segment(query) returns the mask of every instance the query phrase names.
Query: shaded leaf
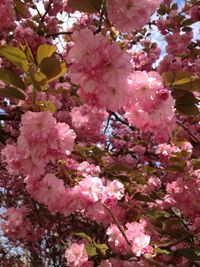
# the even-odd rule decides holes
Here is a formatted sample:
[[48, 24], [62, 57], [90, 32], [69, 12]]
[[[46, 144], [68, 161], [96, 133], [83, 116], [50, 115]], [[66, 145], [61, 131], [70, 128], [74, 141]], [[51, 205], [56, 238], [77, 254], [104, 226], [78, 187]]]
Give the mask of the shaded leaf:
[[52, 113], [56, 112], [56, 106], [51, 101], [45, 100], [40, 101], [38, 104], [42, 107], [40, 108], [44, 111], [50, 111]]
[[162, 78], [164, 83], [166, 87], [168, 87], [173, 84], [173, 83], [175, 79], [175, 73], [173, 72], [165, 72], [162, 74]]
[[134, 195], [134, 199], [145, 202], [153, 202], [153, 199], [151, 197], [141, 193], [137, 193]]
[[37, 63], [40, 64], [44, 58], [46, 58], [52, 56], [55, 51], [57, 50], [56, 46], [49, 45], [45, 44], [41, 44], [43, 45], [40, 45], [37, 51]]
[[68, 0], [68, 6], [72, 8], [81, 12], [95, 13], [99, 11], [101, 7], [102, 1], [103, 0]]
[[97, 251], [96, 247], [93, 246], [89, 244], [86, 244], [85, 247], [86, 253], [87, 251], [88, 256], [92, 257], [97, 255]]
[[25, 40], [25, 45], [20, 44], [20, 47], [25, 54], [26, 54], [28, 61], [32, 62], [33, 64], [34, 60], [34, 59], [31, 49], [26, 41]]
[[8, 86], [4, 88], [0, 88], [0, 96], [11, 98], [15, 98], [21, 100], [25, 100], [25, 96], [24, 92], [17, 88], [9, 86]]
[[0, 55], [4, 56], [5, 58], [15, 65], [19, 67], [22, 71], [27, 72], [29, 67], [28, 65], [28, 61], [26, 56], [24, 52], [19, 49], [20, 48], [10, 46], [8, 45], [2, 45], [4, 46], [0, 46]]
[[106, 251], [110, 248], [105, 244], [99, 244], [95, 242], [94, 243], [95, 247], [104, 255], [106, 255]]
[[200, 169], [200, 158], [198, 159], [194, 159], [193, 158], [192, 163], [194, 170]]
[[1, 68], [0, 71], [0, 80], [1, 80], [6, 83], [15, 86], [24, 90], [26, 87], [24, 83], [21, 78], [17, 74], [10, 70], [3, 68]]
[[85, 232], [81, 232], [79, 233], [74, 233], [74, 235], [84, 239], [88, 241], [90, 243], [92, 243], [92, 241], [91, 237], [84, 233]]
[[43, 91], [46, 90], [47, 86], [47, 78], [44, 74], [40, 72], [36, 72], [35, 74], [34, 72], [33, 79], [33, 83], [37, 90]]
[[177, 256], [182, 256], [188, 259], [195, 261], [200, 261], [200, 251], [190, 248], [184, 248], [186, 249], [182, 249], [175, 251], [174, 255], [175, 254]]
[[27, 12], [26, 4], [24, 3], [20, 0], [14, 0], [14, 6], [17, 12], [24, 16], [26, 16]]
[[179, 89], [175, 89], [172, 91], [172, 95], [176, 100], [176, 102], [175, 107], [180, 114], [187, 115], [197, 115], [199, 114], [199, 110], [196, 104], [200, 103], [199, 102], [199, 99], [195, 97], [193, 93], [183, 90]]
[[170, 165], [172, 166], [168, 166], [166, 169], [167, 171], [178, 172], [184, 172], [185, 170], [182, 166], [176, 165]]
[[200, 79], [192, 73], [190, 72], [182, 71], [179, 71], [175, 72], [164, 72], [162, 75], [163, 81], [165, 85], [165, 86], [170, 87], [173, 89], [182, 89], [188, 91], [199, 91], [200, 89]]
[[66, 72], [66, 68], [65, 63], [61, 62], [56, 59], [52, 57], [48, 57], [48, 58], [43, 59], [40, 65], [40, 69], [43, 74], [45, 74], [49, 82], [53, 81], [59, 78], [65, 74]]
[[176, 104], [175, 107], [180, 114], [191, 116], [194, 115], [199, 115], [200, 113], [198, 107], [194, 104], [185, 105], [181, 104]]

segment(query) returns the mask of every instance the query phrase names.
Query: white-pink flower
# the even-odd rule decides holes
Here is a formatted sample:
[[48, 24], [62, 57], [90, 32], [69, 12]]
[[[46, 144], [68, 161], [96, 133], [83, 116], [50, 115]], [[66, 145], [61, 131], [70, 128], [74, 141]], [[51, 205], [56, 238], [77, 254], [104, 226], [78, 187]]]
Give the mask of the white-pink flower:
[[85, 248], [84, 244], [80, 244], [74, 243], [68, 248], [67, 249], [65, 253], [65, 257], [67, 261], [67, 266], [72, 267], [79, 267], [84, 266], [82, 265], [88, 261], [88, 256], [86, 251]]
[[128, 86], [127, 79], [131, 71], [130, 57], [129, 54], [122, 50], [116, 42], [110, 43], [109, 39], [103, 36], [95, 35], [87, 28], [73, 34], [74, 46], [69, 50], [68, 58], [72, 64], [69, 69], [69, 75], [73, 83], [80, 85], [80, 88], [78, 92], [84, 102], [92, 106], [111, 109], [115, 111], [126, 103]]
[[149, 21], [152, 14], [158, 7], [161, 1], [159, 0], [143, 0], [139, 1], [135, 0], [109, 0], [107, 1], [108, 9], [108, 15], [111, 22], [115, 24], [118, 28], [118, 29], [122, 31], [127, 32], [140, 29]]

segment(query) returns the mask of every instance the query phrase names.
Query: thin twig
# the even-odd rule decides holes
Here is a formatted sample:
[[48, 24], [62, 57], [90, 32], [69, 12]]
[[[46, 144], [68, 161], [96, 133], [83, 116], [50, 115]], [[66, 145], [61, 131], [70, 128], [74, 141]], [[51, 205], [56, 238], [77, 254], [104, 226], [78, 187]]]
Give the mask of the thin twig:
[[[117, 219], [113, 214], [111, 210], [108, 206], [103, 203], [102, 202], [103, 207], [107, 210], [112, 218], [116, 224], [118, 228], [123, 236], [125, 240], [130, 247], [132, 247], [130, 242], [127, 237], [122, 226], [120, 224]], [[142, 258], [148, 262], [154, 264], [158, 267], [168, 267], [169, 265], [164, 264], [165, 263], [159, 262], [157, 261], [152, 258], [150, 258], [147, 256], [144, 255], [140, 257]], [[171, 265], [169, 266], [176, 267], [173, 265]], [[137, 259], [139, 260], [138, 256]]]
[[47, 37], [56, 37], [60, 35], [70, 35], [74, 32], [67, 32], [63, 31], [61, 32], [50, 34], [44, 35]]
[[181, 126], [184, 130], [188, 132], [191, 137], [192, 137], [195, 142], [195, 143], [200, 144], [200, 142], [197, 138], [190, 130], [190, 129], [185, 126], [181, 121], [177, 121], [177, 124]]
[[134, 127], [129, 125], [129, 123], [122, 119], [114, 112], [110, 110], [108, 112], [112, 115], [114, 116], [115, 120], [120, 122], [128, 127], [132, 130], [134, 131], [136, 129]]
[[103, 207], [107, 210], [112, 218], [116, 224], [118, 228], [123, 236], [128, 245], [131, 247], [131, 244], [126, 235], [124, 231], [122, 226], [120, 224], [117, 219], [113, 214], [111, 210], [108, 206], [103, 203], [102, 202]]
[[49, 11], [53, 2], [53, 0], [49, 0], [49, 3], [44, 14], [41, 19], [42, 24], [43, 23], [45, 18]]

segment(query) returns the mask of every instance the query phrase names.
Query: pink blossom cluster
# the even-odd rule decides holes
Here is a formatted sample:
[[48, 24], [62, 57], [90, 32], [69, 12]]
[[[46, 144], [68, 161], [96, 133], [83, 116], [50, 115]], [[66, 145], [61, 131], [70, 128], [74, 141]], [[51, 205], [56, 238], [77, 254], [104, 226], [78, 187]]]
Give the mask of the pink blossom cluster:
[[190, 15], [192, 19], [194, 22], [198, 22], [200, 19], [200, 9], [199, 5], [197, 5], [193, 6], [190, 10]]
[[152, 267], [152, 265], [147, 262], [149, 261], [142, 260], [138, 261], [132, 260], [134, 261], [122, 260], [114, 258], [109, 258], [111, 259], [103, 260], [102, 260], [99, 267], [120, 267], [118, 266], [123, 267]]
[[[63, 0], [53, 0], [51, 1], [51, 5], [49, 9], [49, 1], [45, 0], [47, 1], [44, 1], [44, 5], [46, 10], [48, 11], [48, 15], [54, 17], [58, 14], [56, 13], [62, 12], [63, 8]], [[68, 0], [64, 0], [66, 1]]]
[[182, 179], [177, 179], [177, 180], [167, 184], [167, 195], [165, 196], [164, 203], [169, 207], [175, 207], [179, 209], [183, 212], [184, 216], [191, 219], [193, 222], [198, 218], [200, 217], [199, 196], [200, 187], [199, 174], [197, 174], [197, 177], [186, 178]]
[[130, 243], [130, 247], [122, 234], [117, 225], [111, 225], [107, 230], [108, 240], [109, 244], [114, 251], [121, 254], [128, 254], [132, 252], [133, 253], [137, 256], [139, 257], [140, 255], [145, 253], [146, 251], [145, 249], [149, 246], [151, 237], [145, 232], [146, 222], [146, 221], [141, 219], [137, 224], [137, 222], [127, 223], [124, 232]]
[[58, 179], [55, 175], [51, 173], [47, 173], [42, 179], [38, 177], [36, 178], [35, 178], [31, 176], [27, 176], [25, 180], [27, 192], [31, 195], [33, 199], [46, 206], [47, 206], [51, 213], [55, 213], [62, 210], [63, 206], [63, 202], [68, 196], [68, 192], [65, 187], [62, 179]]
[[95, 35], [89, 29], [85, 29], [73, 34], [73, 40], [75, 44], [69, 52], [68, 57], [72, 64], [69, 69], [69, 75], [73, 83], [80, 85], [79, 94], [83, 101], [88, 104], [94, 106], [107, 108], [115, 111], [126, 103], [128, 83], [127, 85], [127, 79], [131, 69], [130, 56], [119, 47], [117, 43], [113, 43], [111, 44], [107, 38], [103, 36]]
[[124, 219], [124, 209], [119, 206], [117, 202], [124, 196], [124, 188], [123, 184], [116, 180], [109, 182], [105, 187], [101, 178], [95, 177], [88, 177], [80, 181], [78, 185], [73, 188], [73, 192], [75, 196], [79, 196], [79, 203], [82, 203], [78, 207], [82, 209], [83, 213], [86, 217], [91, 219], [106, 226], [108, 226], [113, 220], [106, 208], [103, 205], [107, 206], [112, 210], [115, 217], [122, 223]]
[[171, 26], [175, 27], [171, 30], [177, 32], [177, 29], [180, 29], [181, 25], [181, 21], [177, 19], [177, 17], [179, 14], [177, 9], [171, 9], [169, 14], [167, 14], [169, 15], [163, 18], [165, 19], [161, 18], [156, 21], [156, 24], [162, 35], [166, 35], [168, 32], [168, 28], [171, 28]]
[[94, 220], [99, 223], [103, 223], [103, 225], [107, 226], [113, 221], [109, 213], [103, 205], [104, 204], [110, 208], [113, 212], [113, 213], [120, 222], [123, 222], [124, 218], [124, 210], [118, 205], [117, 201], [121, 199], [124, 195], [124, 188], [123, 184], [116, 180], [109, 182], [107, 180], [107, 186], [103, 185], [102, 179], [95, 177], [88, 177], [80, 181], [78, 185], [74, 187], [73, 192], [80, 197], [80, 203], [83, 210], [84, 215], [88, 218]]
[[100, 173], [101, 172], [100, 167], [93, 164], [91, 164], [87, 161], [83, 161], [82, 163], [78, 164], [77, 169], [77, 173], [78, 175], [83, 177], [94, 176], [98, 176]]
[[67, 124], [63, 123], [57, 123], [55, 119], [50, 112], [38, 112], [38, 113], [27, 111], [22, 117], [21, 122], [20, 135], [17, 140], [17, 144], [8, 144], [2, 152], [5, 157], [5, 160], [8, 165], [8, 170], [10, 174], [15, 175], [27, 175], [38, 176], [44, 174], [46, 165], [51, 162], [53, 163], [59, 159], [65, 158], [69, 155], [73, 148], [75, 137], [75, 133]]
[[[134, 53], [132, 59], [132, 63], [134, 70], [138, 70], [143, 71], [143, 70], [150, 71], [152, 68], [152, 64], [156, 62], [156, 60], [158, 60], [160, 56], [161, 52], [160, 48], [155, 43], [150, 46], [146, 52], [140, 51]], [[146, 46], [146, 42], [142, 45]], [[148, 43], [147, 41], [148, 45], [150, 45], [149, 41]]]
[[183, 34], [177, 33], [173, 33], [172, 35], [168, 35], [165, 37], [168, 44], [167, 45], [166, 50], [169, 55], [177, 56], [180, 55], [187, 54], [188, 50], [187, 48], [189, 44], [190, 44], [193, 37], [193, 32], [191, 31], [189, 31]]
[[12, 30], [15, 26], [16, 17], [14, 7], [14, 1], [12, 0], [1, 0], [0, 3], [0, 34], [5, 35], [7, 35], [8, 31]]
[[156, 72], [144, 72], [136, 71], [129, 77], [130, 93], [130, 97], [129, 106], [126, 107], [126, 113], [125, 115], [130, 123], [134, 126], [145, 131], [153, 132], [157, 136], [158, 140], [161, 138], [168, 139], [168, 135], [172, 132], [175, 127], [175, 117], [173, 105], [174, 105], [173, 99], [170, 94], [168, 90], [164, 88], [161, 76]]
[[105, 122], [106, 116], [106, 112], [103, 110], [96, 107], [92, 107], [86, 104], [83, 104], [82, 106], [76, 107], [73, 108], [70, 113], [72, 120], [72, 124], [77, 134], [79, 139], [81, 139], [88, 140], [96, 142], [100, 138], [103, 127], [103, 123]]
[[84, 244], [72, 243], [67, 249], [65, 253], [65, 257], [67, 261], [67, 266], [70, 267], [93, 267], [93, 263], [94, 264], [92, 261], [88, 261], [88, 257], [87, 253], [85, 249], [85, 245]]
[[28, 20], [24, 22], [23, 21], [23, 25], [16, 27], [14, 31], [14, 36], [16, 41], [23, 44], [26, 42], [27, 42], [35, 53], [36, 53], [37, 49], [40, 45], [46, 43], [45, 38], [42, 37], [37, 34], [32, 28], [28, 26]]
[[156, 153], [160, 155], [161, 159], [166, 160], [170, 158], [176, 153], [186, 152], [188, 154], [184, 155], [188, 157], [191, 156], [193, 148], [190, 142], [184, 141], [186, 142], [181, 142], [179, 145], [163, 143], [164, 144], [158, 144], [157, 148]]
[[109, 18], [113, 24], [117, 26], [119, 30], [125, 32], [129, 32], [133, 30], [139, 30], [149, 21], [150, 17], [156, 10], [159, 6], [160, 2], [160, 0], [144, 0], [140, 1], [134, 0], [123, 0], [125, 1], [117, 0], [109, 0], [107, 1], [108, 9], [108, 14]]
[[[51, 213], [55, 213], [59, 212], [67, 216], [76, 211], [80, 210], [87, 217], [100, 222], [107, 224], [111, 221], [111, 219], [108, 213], [105, 209], [102, 204], [103, 203], [107, 204], [111, 208], [115, 209], [114, 214], [122, 221], [124, 213], [122, 209], [117, 205], [117, 201], [121, 199], [124, 195], [125, 190], [123, 184], [116, 180], [109, 182], [107, 180], [107, 185], [104, 185], [102, 179], [97, 177], [93, 177], [81, 170], [83, 175], [85, 173], [86, 177], [81, 180], [77, 185], [71, 188], [65, 186], [63, 180], [58, 178], [52, 173], [48, 173], [43, 177], [27, 176], [25, 180], [26, 185], [26, 189], [31, 196], [40, 203], [48, 207]], [[95, 166], [91, 165], [86, 167], [91, 170], [89, 172], [99, 172], [98, 168], [93, 170], [91, 169]]]
[[31, 221], [28, 218], [29, 213], [27, 208], [25, 206], [21, 206], [19, 209], [13, 208], [8, 208], [5, 214], [4, 215], [5, 221], [0, 224], [2, 224], [2, 228], [6, 236], [8, 236], [14, 240], [19, 239], [25, 239], [31, 241], [37, 240], [40, 236], [42, 234], [42, 230], [38, 228], [37, 230], [33, 229], [33, 225]]

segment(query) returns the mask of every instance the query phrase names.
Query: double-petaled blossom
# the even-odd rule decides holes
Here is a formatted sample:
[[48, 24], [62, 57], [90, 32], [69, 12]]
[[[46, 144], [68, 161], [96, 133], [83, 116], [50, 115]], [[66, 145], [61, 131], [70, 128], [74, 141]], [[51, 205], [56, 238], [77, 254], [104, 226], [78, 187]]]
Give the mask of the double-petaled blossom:
[[107, 1], [108, 9], [108, 14], [109, 18], [114, 25], [116, 25], [119, 30], [124, 32], [128, 32], [141, 29], [150, 19], [150, 17], [155, 11], [159, 6], [160, 2], [160, 0], [144, 0], [140, 1], [134, 0], [123, 0], [125, 1], [117, 0], [109, 0]]
[[129, 78], [130, 91], [129, 94], [129, 104], [125, 107], [126, 111], [127, 111], [125, 115], [130, 123], [131, 124], [136, 127], [147, 132], [151, 132], [155, 134], [158, 140], [164, 140], [168, 139], [168, 135], [172, 132], [175, 127], [175, 121], [174, 104], [173, 99], [170, 94], [168, 90], [164, 88], [161, 76], [156, 72], [135, 71]]
[[[75, 133], [67, 124], [63, 123], [57, 123], [55, 119], [50, 112], [39, 112], [37, 113], [28, 111], [22, 117], [22, 125], [20, 129], [20, 134], [17, 141], [17, 145], [7, 145], [2, 152], [8, 165], [8, 170], [10, 174], [17, 175], [19, 174], [27, 176], [26, 175], [38, 176], [44, 174], [47, 164], [56, 160], [60, 159], [65, 158], [70, 154], [73, 149], [74, 142], [75, 138]], [[13, 159], [13, 154], [15, 156]]]
[[127, 99], [127, 89], [128, 87], [127, 78], [130, 73], [131, 67], [129, 55], [121, 49], [117, 43], [110, 43], [109, 39], [103, 36], [94, 35], [90, 30], [85, 29], [73, 34], [74, 46], [69, 50], [68, 58], [72, 64], [69, 69], [69, 75], [73, 83], [80, 85], [79, 94], [83, 101], [88, 104], [93, 106], [111, 109], [116, 111], [119, 108], [123, 107]]

